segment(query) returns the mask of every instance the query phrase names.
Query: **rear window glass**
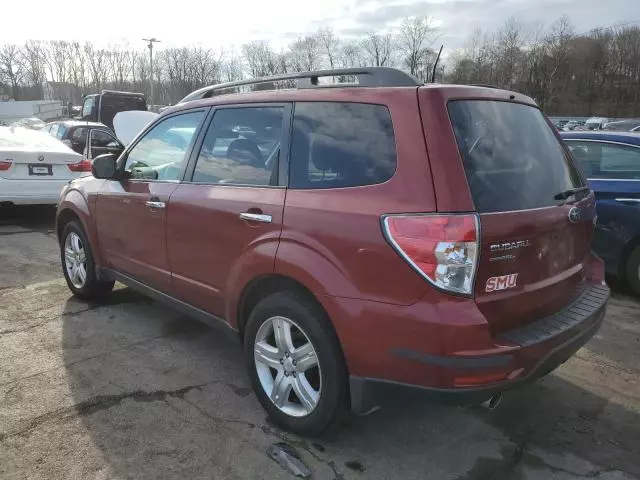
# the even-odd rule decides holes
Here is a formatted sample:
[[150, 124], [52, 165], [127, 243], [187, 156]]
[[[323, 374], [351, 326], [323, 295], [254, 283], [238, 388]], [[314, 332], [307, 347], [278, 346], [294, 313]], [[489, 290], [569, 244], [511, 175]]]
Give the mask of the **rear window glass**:
[[476, 209], [480, 213], [530, 209], [557, 205], [560, 201], [553, 198], [559, 193], [583, 185], [583, 180], [540, 111], [534, 107], [508, 102], [477, 100], [455, 100], [448, 103], [449, 113]]
[[391, 118], [386, 106], [368, 104], [327, 102], [297, 102], [295, 108], [291, 145], [290, 166], [290, 187], [309, 189], [336, 188], [368, 185], [382, 183], [393, 176], [396, 166], [396, 156], [395, 143]]

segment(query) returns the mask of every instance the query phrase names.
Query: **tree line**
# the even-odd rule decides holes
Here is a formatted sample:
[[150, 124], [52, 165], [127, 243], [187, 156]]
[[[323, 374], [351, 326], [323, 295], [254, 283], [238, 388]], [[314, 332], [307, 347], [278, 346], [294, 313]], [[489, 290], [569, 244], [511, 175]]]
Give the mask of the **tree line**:
[[[123, 46], [100, 47], [91, 42], [44, 41], [30, 40], [21, 45], [13, 44], [0, 45], [0, 88], [17, 100], [42, 99], [42, 85], [48, 81], [74, 84], [82, 94], [108, 89], [139, 91], [149, 95], [151, 79], [154, 86], [154, 104], [172, 104], [197, 88], [211, 84], [298, 71], [369, 66], [391, 66], [403, 69], [423, 81], [430, 81], [440, 34], [431, 17], [407, 17], [394, 31], [370, 32], [360, 37], [340, 37], [327, 27], [295, 40], [279, 50], [269, 41], [252, 41], [233, 49], [195, 46], [154, 50], [153, 72], [151, 71], [148, 50]], [[548, 27], [524, 23], [511, 18], [496, 32], [472, 31], [464, 48], [450, 52], [437, 69], [437, 81], [456, 83], [487, 84], [519, 91], [531, 96], [551, 115], [567, 115], [640, 116], [640, 27], [627, 25], [577, 34], [568, 17], [564, 16]]]

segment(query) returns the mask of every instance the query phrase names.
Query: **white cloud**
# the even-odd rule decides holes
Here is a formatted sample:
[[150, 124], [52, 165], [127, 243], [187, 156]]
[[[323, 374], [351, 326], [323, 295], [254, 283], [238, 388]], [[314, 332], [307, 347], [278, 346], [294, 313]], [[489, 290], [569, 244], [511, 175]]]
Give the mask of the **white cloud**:
[[220, 2], [197, 0], [156, 4], [131, 0], [111, 0], [106, 4], [98, 2], [63, 3], [46, 0], [31, 0], [27, 3], [11, 1], [2, 6], [3, 21], [0, 30], [0, 43], [20, 43], [28, 39], [44, 39], [91, 40], [101, 44], [126, 43], [144, 48], [142, 38], [152, 35], [164, 41], [157, 47], [198, 44], [215, 47], [237, 45], [256, 39], [269, 39], [278, 47], [284, 47], [291, 39], [322, 26], [332, 27], [337, 34], [387, 30], [397, 25], [404, 16], [423, 14], [434, 18], [441, 31], [440, 39], [450, 48], [459, 47], [473, 27], [480, 26], [489, 31], [494, 30], [510, 16], [517, 16], [526, 21], [539, 20], [549, 23], [565, 13], [569, 13], [578, 31], [639, 17], [636, 2], [629, 0], [580, 0], [578, 9], [575, 0], [324, 0], [308, 2], [297, 0], [245, 0]]

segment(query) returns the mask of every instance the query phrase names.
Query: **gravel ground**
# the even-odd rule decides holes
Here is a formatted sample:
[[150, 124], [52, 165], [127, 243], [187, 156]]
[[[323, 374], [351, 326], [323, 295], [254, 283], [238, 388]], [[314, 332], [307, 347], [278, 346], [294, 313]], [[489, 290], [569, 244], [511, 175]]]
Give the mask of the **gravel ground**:
[[265, 479], [294, 478], [265, 454], [268, 445], [284, 440], [296, 448], [316, 479], [564, 479], [587, 478], [618, 480], [640, 478], [640, 302], [615, 289], [602, 330], [572, 359], [545, 379], [506, 395], [501, 407], [493, 411], [476, 408], [457, 408], [428, 404], [410, 404], [382, 410], [370, 416], [353, 418], [344, 428], [321, 440], [292, 437], [270, 424], [250, 389], [239, 348], [208, 328], [126, 288], [117, 289], [105, 304], [88, 304], [72, 298], [57, 266], [59, 255], [53, 232], [53, 210], [49, 208], [1, 209], [0, 214], [0, 479], [162, 479], [166, 478]]

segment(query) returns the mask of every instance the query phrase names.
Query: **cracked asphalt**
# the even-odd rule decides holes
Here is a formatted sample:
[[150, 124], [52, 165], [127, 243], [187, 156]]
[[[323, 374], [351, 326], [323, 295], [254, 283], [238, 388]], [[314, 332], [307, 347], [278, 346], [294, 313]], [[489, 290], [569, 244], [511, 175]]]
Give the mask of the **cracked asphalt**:
[[244, 369], [241, 348], [228, 342], [222, 335], [127, 288], [118, 288], [106, 303], [90, 304], [72, 298], [61, 276], [51, 208], [0, 208], [0, 479], [283, 479], [294, 478], [265, 454], [268, 445], [284, 440], [296, 448], [316, 479], [401, 479], [514, 480], [595, 478], [613, 480], [640, 479], [640, 302], [616, 288], [602, 329], [574, 358], [541, 381], [506, 395], [501, 407], [491, 412], [480, 408], [456, 408], [430, 404], [399, 404], [366, 417], [357, 417], [327, 438], [307, 439], [291, 436], [271, 425], [252, 393]]

